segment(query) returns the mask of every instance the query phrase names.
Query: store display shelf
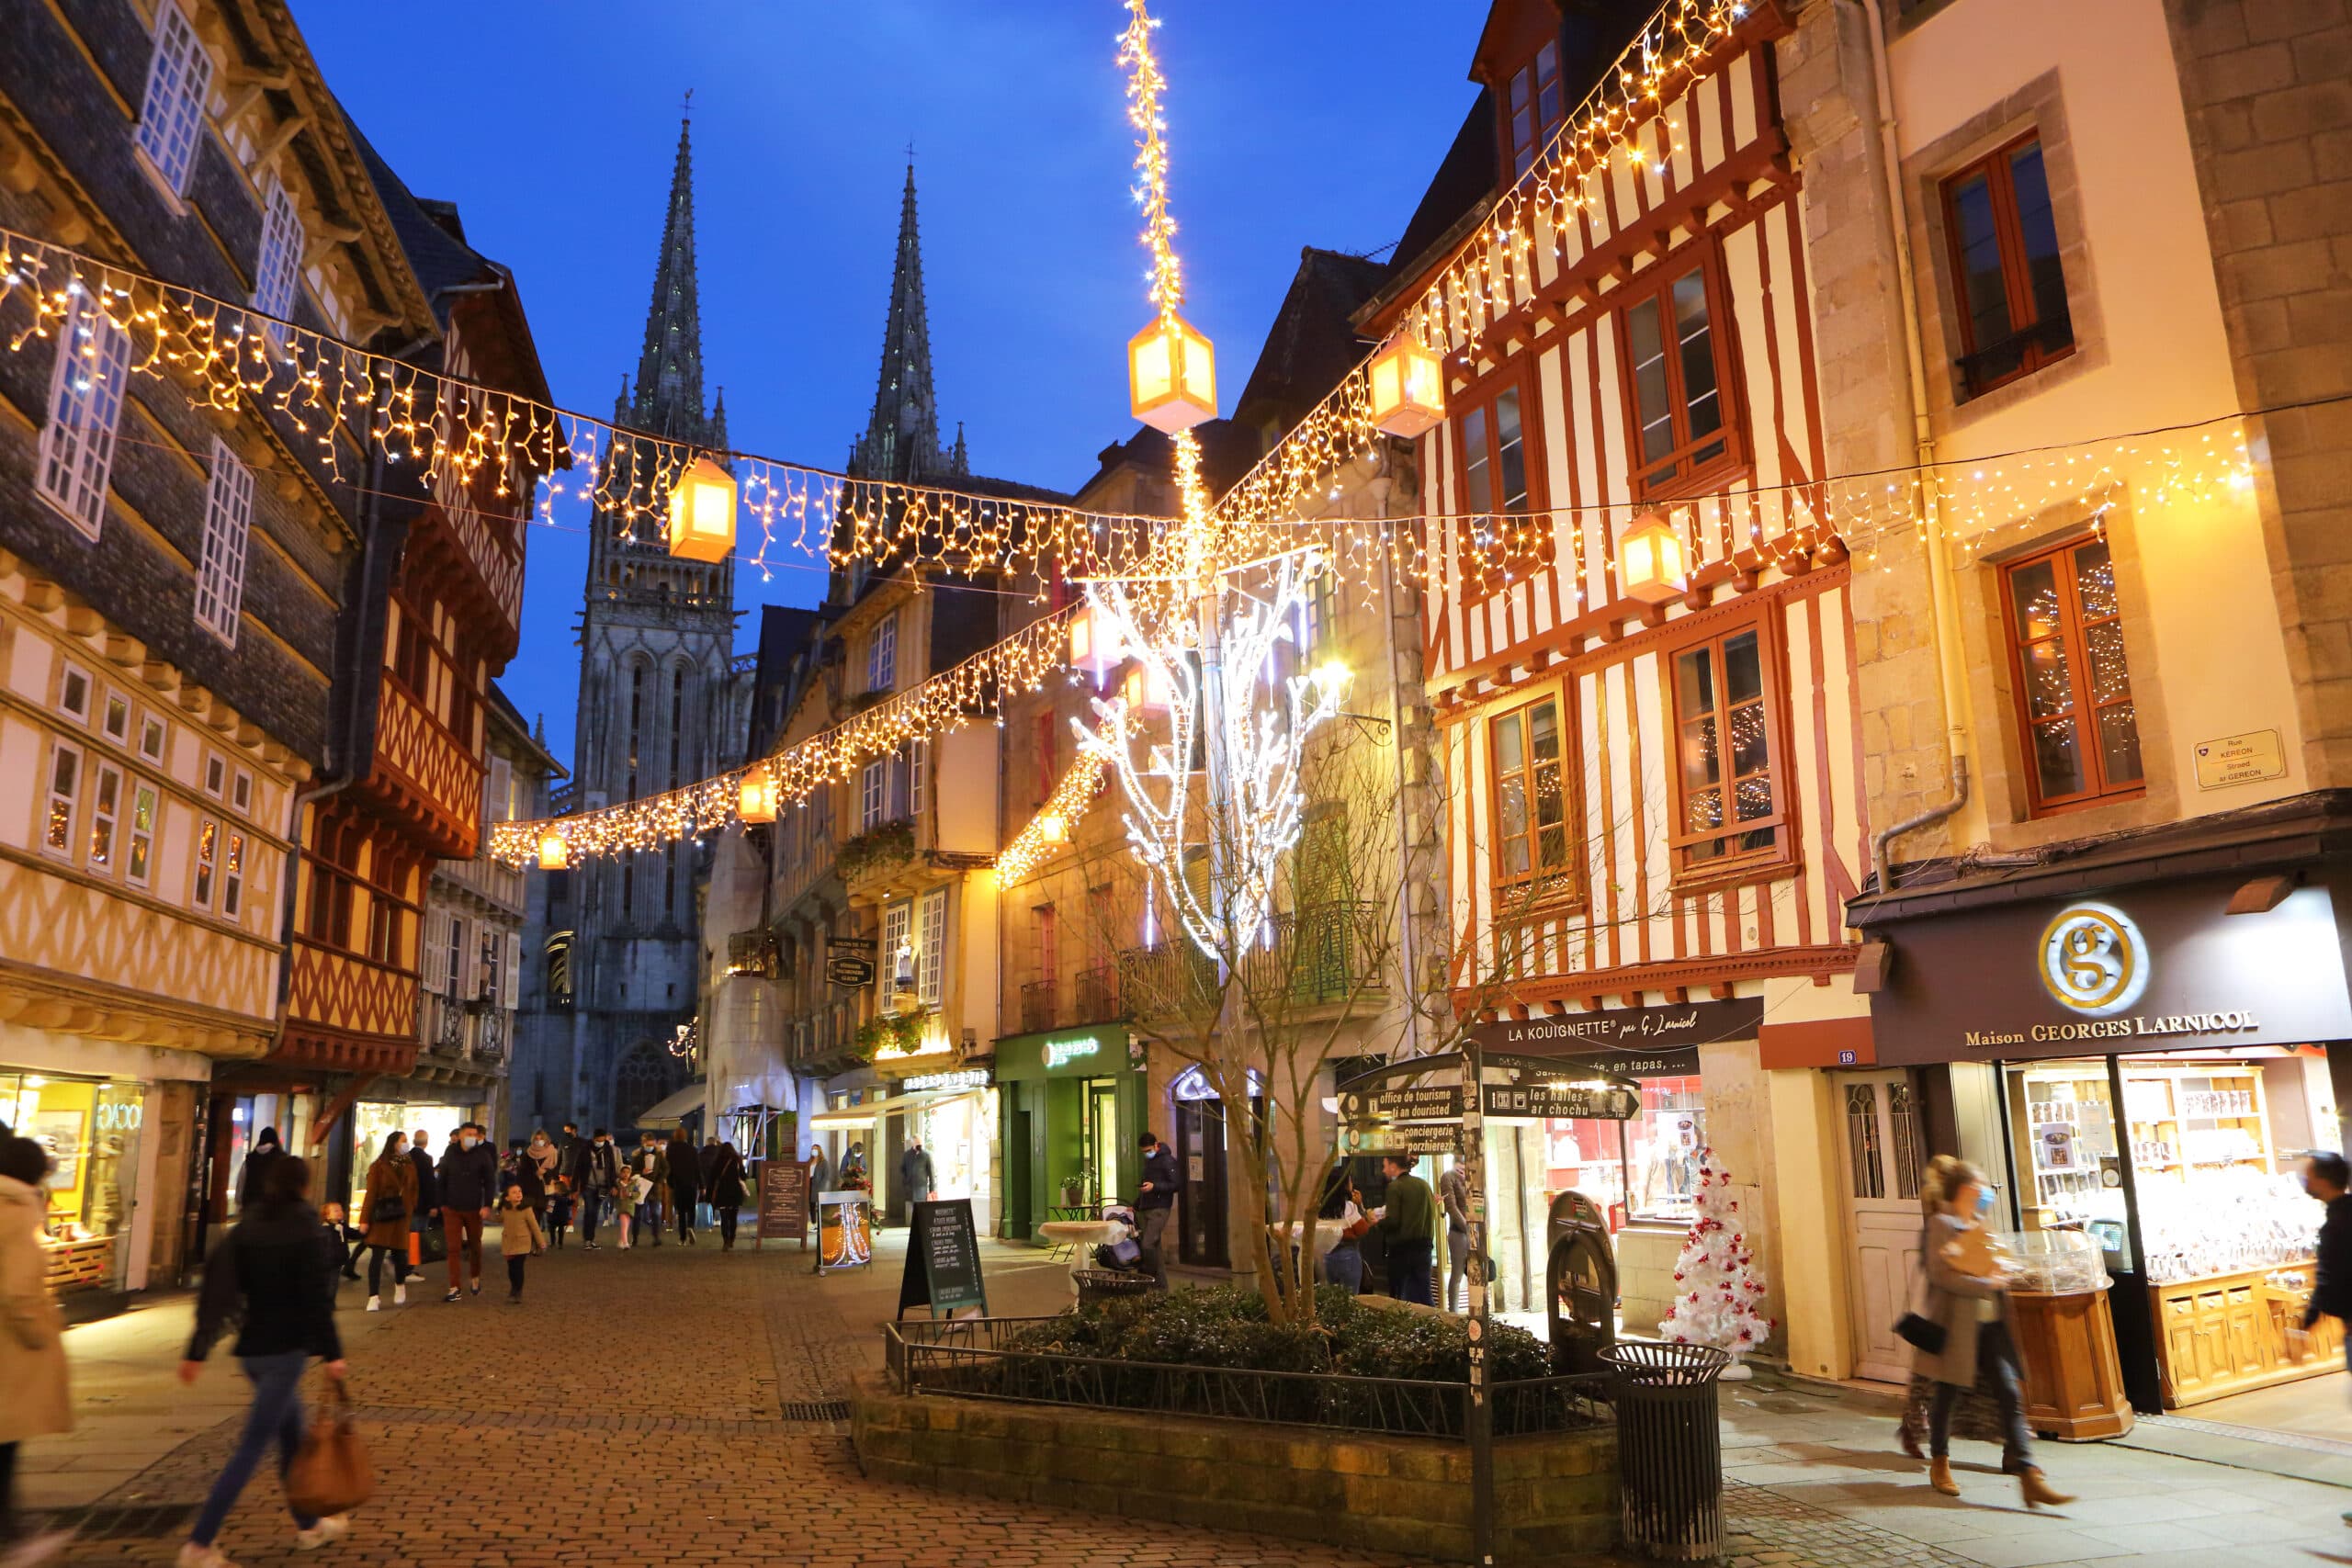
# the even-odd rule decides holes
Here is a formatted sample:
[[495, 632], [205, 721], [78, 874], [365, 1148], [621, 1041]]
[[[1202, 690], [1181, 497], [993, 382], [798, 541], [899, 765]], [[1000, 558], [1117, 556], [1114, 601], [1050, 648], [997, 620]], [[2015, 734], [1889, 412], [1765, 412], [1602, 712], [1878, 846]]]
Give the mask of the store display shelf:
[[2324, 1318], [2306, 1337], [2299, 1332], [2303, 1304], [2301, 1293], [2270, 1285], [2268, 1276], [2287, 1269], [2311, 1269], [2310, 1258], [2244, 1271], [2148, 1285], [2149, 1298], [2157, 1328], [2157, 1362], [2165, 1406], [2176, 1408], [2329, 1372], [2342, 1364], [2343, 1330], [2334, 1318]]

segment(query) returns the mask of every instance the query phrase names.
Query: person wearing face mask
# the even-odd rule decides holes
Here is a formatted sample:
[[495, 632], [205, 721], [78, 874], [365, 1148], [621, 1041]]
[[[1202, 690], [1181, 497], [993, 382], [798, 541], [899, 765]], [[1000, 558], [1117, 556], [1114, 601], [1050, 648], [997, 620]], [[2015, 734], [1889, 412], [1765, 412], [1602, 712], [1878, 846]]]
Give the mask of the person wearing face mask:
[[461, 1288], [469, 1280], [473, 1295], [481, 1292], [481, 1247], [484, 1226], [493, 1204], [498, 1201], [498, 1161], [477, 1123], [468, 1122], [459, 1127], [454, 1148], [445, 1153], [437, 1169], [450, 1286], [443, 1301], [453, 1303], [461, 1300]]
[[669, 1163], [650, 1131], [642, 1134], [639, 1148], [632, 1157], [630, 1168], [635, 1178], [650, 1185], [636, 1205], [634, 1217], [639, 1235], [650, 1235], [654, 1247], [662, 1246], [665, 1200], [668, 1194]]
[[440, 1233], [440, 1202], [429, 1131], [420, 1125], [410, 1137], [408, 1157], [416, 1173], [416, 1192], [409, 1227], [416, 1236], [400, 1282], [423, 1282], [425, 1277], [422, 1266], [429, 1250], [430, 1237]]
[[397, 1130], [388, 1134], [380, 1154], [368, 1170], [360, 1214], [365, 1226], [362, 1246], [369, 1251], [368, 1312], [381, 1310], [381, 1273], [388, 1256], [392, 1261], [395, 1306], [406, 1303], [404, 1276], [411, 1216], [417, 1205], [416, 1169], [408, 1156], [407, 1135]]
[[595, 1238], [600, 1217], [613, 1201], [620, 1173], [619, 1158], [605, 1128], [596, 1128], [582, 1160], [580, 1188], [583, 1247], [588, 1250], [601, 1249]]

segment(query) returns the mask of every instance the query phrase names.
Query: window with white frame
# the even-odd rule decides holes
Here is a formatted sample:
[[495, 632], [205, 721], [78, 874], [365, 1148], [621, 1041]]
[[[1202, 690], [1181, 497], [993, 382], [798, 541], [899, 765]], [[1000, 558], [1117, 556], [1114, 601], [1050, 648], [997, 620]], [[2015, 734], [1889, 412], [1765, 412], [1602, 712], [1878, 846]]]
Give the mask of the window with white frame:
[[104, 702], [102, 729], [107, 739], [119, 745], [127, 745], [130, 715], [130, 705], [128, 698], [118, 693], [108, 692]]
[[78, 666], [66, 662], [61, 668], [57, 705], [60, 711], [80, 722], [86, 723], [90, 715], [93, 686], [89, 673]]
[[254, 495], [253, 471], [236, 458], [223, 440], [215, 435], [195, 603], [196, 619], [232, 649], [236, 645]]
[[868, 830], [880, 825], [887, 819], [888, 807], [890, 762], [886, 757], [870, 762], [862, 770], [860, 830]]
[[241, 913], [246, 840], [246, 835], [231, 831], [223, 834], [225, 845], [221, 869], [220, 912], [224, 918], [236, 919]]
[[42, 845], [47, 852], [62, 856], [71, 856], [84, 759], [80, 747], [59, 740], [52, 750], [43, 812]]
[[293, 199], [281, 180], [272, 176], [265, 189], [262, 239], [256, 259], [254, 306], [262, 315], [290, 320], [304, 246], [303, 229]]
[[200, 818], [195, 855], [195, 873], [191, 885], [193, 904], [199, 909], [209, 910], [213, 908], [219, 861], [220, 831], [220, 824], [211, 818]]
[[184, 195], [202, 129], [205, 106], [214, 68], [211, 58], [175, 0], [160, 0], [153, 31], [154, 44], [135, 141], [173, 195]]
[[233, 808], [242, 814], [250, 814], [253, 799], [254, 776], [248, 770], [241, 768], [235, 771], [231, 790], [231, 801]]
[[164, 721], [152, 713], [141, 715], [138, 750], [141, 757], [149, 761], [160, 763], [164, 759], [167, 730]]
[[443, 972], [443, 994], [453, 1000], [459, 998], [464, 980], [465, 961], [464, 925], [461, 917], [452, 914], [448, 919]]
[[118, 830], [124, 781], [120, 768], [102, 761], [96, 766], [87, 840], [86, 864], [92, 872], [111, 875], [116, 863]]
[[936, 1009], [942, 1002], [947, 899], [946, 890], [940, 888], [924, 894], [920, 908], [918, 965], [918, 994], [922, 1006]]
[[909, 815], [910, 818], [921, 817], [925, 808], [928, 760], [928, 740], [917, 739], [910, 742], [909, 758]]
[[227, 770], [224, 758], [217, 752], [208, 752], [205, 759], [203, 787], [206, 794], [217, 800], [224, 795]]
[[868, 652], [867, 691], [881, 692], [892, 690], [896, 682], [896, 650], [899, 614], [895, 610], [877, 623], [869, 638]]
[[884, 972], [888, 978], [884, 987], [885, 1011], [898, 1011], [898, 998], [901, 991], [913, 988], [914, 979], [910, 944], [912, 904], [901, 901], [886, 907], [881, 955]]
[[113, 323], [86, 285], [77, 278], [67, 285], [68, 305], [60, 329], [47, 420], [41, 434], [36, 470], [36, 489], [91, 538], [97, 537], [104, 519], [112, 457], [129, 370], [131, 344], [128, 333]]
[[158, 815], [159, 800], [157, 788], [142, 782], [133, 782], [130, 819], [124, 862], [125, 878], [134, 886], [146, 886], [151, 881], [154, 835]]

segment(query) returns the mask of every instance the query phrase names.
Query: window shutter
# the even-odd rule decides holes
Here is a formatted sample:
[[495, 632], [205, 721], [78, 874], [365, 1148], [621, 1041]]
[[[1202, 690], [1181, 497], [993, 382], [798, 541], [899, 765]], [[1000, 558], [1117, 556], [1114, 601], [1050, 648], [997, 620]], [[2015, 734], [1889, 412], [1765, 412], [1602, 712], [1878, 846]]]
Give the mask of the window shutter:
[[502, 993], [498, 1002], [501, 1008], [511, 1010], [516, 1008], [518, 1001], [518, 978], [522, 962], [522, 944], [519, 933], [509, 932], [506, 936], [506, 960], [502, 971]]
[[503, 822], [511, 818], [512, 766], [506, 758], [492, 758], [487, 777], [488, 805], [484, 814], [485, 822]]
[[477, 992], [479, 954], [475, 945], [466, 940], [465, 925], [461, 919], [453, 916], [451, 921], [452, 944], [458, 966], [458, 973], [455, 977], [458, 1000], [471, 999]]
[[446, 951], [428, 932], [427, 940], [424, 942], [423, 965], [423, 984], [427, 995], [443, 995], [446, 988]]

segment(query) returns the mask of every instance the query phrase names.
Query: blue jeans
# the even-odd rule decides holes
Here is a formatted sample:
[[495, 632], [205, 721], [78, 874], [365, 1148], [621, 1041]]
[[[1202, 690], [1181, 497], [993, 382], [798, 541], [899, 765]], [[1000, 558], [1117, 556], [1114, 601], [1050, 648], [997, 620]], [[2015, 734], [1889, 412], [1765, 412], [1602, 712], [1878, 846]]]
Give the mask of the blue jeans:
[[1434, 1306], [1432, 1272], [1433, 1248], [1431, 1240], [1426, 1236], [1416, 1238], [1398, 1238], [1388, 1242], [1385, 1256], [1389, 1294], [1394, 1298]]
[[[210, 1545], [273, 1439], [279, 1445], [279, 1470], [282, 1477], [300, 1448], [306, 1427], [300, 1393], [300, 1383], [311, 1358], [307, 1352], [298, 1351], [239, 1359], [255, 1391], [237, 1447], [213, 1484], [189, 1539], [199, 1545]], [[297, 1511], [293, 1516], [299, 1529], [310, 1529], [318, 1521]]]
[[1324, 1256], [1322, 1261], [1324, 1279], [1327, 1283], [1341, 1287], [1351, 1295], [1361, 1294], [1364, 1262], [1358, 1246], [1351, 1241], [1337, 1246]]

